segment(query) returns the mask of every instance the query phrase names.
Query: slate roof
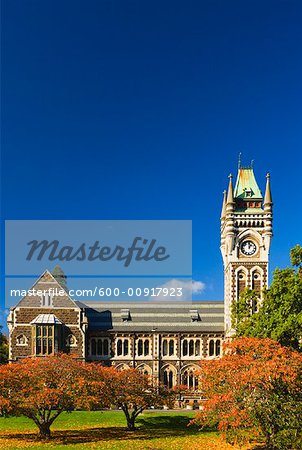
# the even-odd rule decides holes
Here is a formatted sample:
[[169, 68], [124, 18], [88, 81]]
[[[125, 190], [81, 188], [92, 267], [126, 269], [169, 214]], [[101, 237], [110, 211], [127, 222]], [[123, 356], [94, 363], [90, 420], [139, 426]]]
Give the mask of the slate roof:
[[60, 325], [63, 323], [53, 314], [39, 314], [32, 322], [31, 320], [31, 324], [35, 324], [54, 325]]
[[127, 333], [132, 332], [164, 332], [217, 333], [224, 332], [224, 306], [223, 301], [218, 301], [198, 302], [194, 301], [192, 302], [157, 303], [145, 302], [113, 302], [109, 303], [95, 302], [76, 302], [78, 306], [85, 309], [85, 313], [88, 319], [88, 324], [89, 330], [93, 330], [123, 332]]

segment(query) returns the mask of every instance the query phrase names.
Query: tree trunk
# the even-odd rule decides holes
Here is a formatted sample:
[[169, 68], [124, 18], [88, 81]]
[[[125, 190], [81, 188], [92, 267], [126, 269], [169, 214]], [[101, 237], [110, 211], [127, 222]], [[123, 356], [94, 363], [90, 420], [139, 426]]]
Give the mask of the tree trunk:
[[50, 439], [51, 435], [50, 428], [50, 424], [48, 423], [38, 424], [39, 428], [39, 438], [42, 439]]
[[127, 418], [127, 427], [129, 431], [134, 431], [136, 429], [135, 426], [135, 417], [131, 417]]

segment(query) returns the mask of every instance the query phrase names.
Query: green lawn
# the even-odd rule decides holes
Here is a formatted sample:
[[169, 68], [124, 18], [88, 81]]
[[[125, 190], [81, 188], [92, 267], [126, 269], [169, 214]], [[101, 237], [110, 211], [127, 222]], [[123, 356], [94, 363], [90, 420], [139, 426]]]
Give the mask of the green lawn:
[[0, 418], [0, 448], [7, 450], [33, 448], [37, 450], [48, 448], [67, 449], [129, 449], [133, 450], [138, 449], [195, 450], [199, 449], [212, 450], [236, 449], [223, 443], [220, 438], [218, 433], [212, 432], [201, 432], [194, 426], [187, 427], [190, 419], [194, 416], [195, 412], [181, 411], [176, 412], [168, 411], [153, 412], [147, 411], [138, 418], [137, 422], [138, 430], [134, 432], [128, 432], [125, 427], [125, 422], [123, 413], [119, 411], [112, 411], [108, 412], [74, 412], [70, 414], [62, 413], [52, 426], [52, 441], [44, 442], [37, 440], [37, 429], [31, 420], [23, 417]]

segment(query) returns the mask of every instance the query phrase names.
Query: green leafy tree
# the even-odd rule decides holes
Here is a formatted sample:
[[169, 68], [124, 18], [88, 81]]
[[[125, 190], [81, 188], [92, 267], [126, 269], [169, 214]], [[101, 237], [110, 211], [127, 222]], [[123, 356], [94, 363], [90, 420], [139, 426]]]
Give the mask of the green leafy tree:
[[302, 248], [301, 246], [297, 244], [290, 252], [291, 261], [292, 265], [298, 268], [298, 272], [302, 270]]
[[237, 302], [232, 302], [231, 313], [232, 326], [236, 333], [236, 336], [242, 336], [249, 335], [252, 323], [254, 320], [253, 314], [259, 306], [259, 299], [257, 293], [253, 290], [246, 288], [241, 294]]
[[246, 290], [242, 295], [237, 303], [232, 306], [232, 323], [237, 336], [248, 336], [273, 339], [285, 346], [289, 346], [297, 350], [302, 351], [302, 247], [298, 245], [291, 250], [290, 254], [293, 267], [289, 268], [275, 270], [273, 276], [273, 280], [269, 288], [263, 294], [264, 298], [257, 313], [251, 315], [251, 309], [250, 305], [255, 297], [255, 293], [250, 290]]

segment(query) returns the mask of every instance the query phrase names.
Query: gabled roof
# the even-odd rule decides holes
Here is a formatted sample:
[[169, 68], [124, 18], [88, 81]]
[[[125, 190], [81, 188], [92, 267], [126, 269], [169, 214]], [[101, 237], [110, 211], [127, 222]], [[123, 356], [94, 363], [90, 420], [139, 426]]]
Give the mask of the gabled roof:
[[234, 194], [235, 199], [249, 199], [247, 198], [262, 200], [263, 198], [262, 194], [259, 188], [255, 178], [254, 172], [252, 167], [239, 167], [236, 183], [235, 187]]
[[41, 297], [38, 295], [28, 295], [28, 292], [33, 290], [37, 291], [39, 290], [44, 291], [50, 289], [54, 289], [55, 293], [62, 292], [62, 295], [53, 295], [52, 308], [59, 308], [61, 307], [66, 308], [79, 308], [76, 304], [66, 291], [61, 285], [47, 269], [38, 279], [31, 288], [27, 290], [27, 294], [17, 303], [16, 307], [41, 307]]

